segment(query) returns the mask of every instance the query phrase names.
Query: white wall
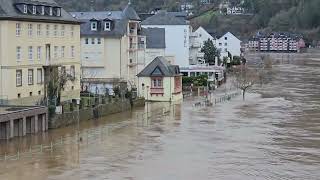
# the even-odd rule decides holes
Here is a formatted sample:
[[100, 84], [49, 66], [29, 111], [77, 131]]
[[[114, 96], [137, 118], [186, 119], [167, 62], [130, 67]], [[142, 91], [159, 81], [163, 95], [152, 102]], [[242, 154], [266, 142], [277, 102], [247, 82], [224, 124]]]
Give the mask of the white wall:
[[216, 47], [219, 49], [221, 49], [221, 56], [222, 58], [229, 55], [228, 54], [227, 51], [229, 51], [232, 55], [233, 56], [240, 56], [241, 54], [241, 41], [231, 33], [230, 32], [226, 33], [226, 34], [216, 41]]
[[203, 46], [204, 42], [208, 40], [209, 39], [213, 41], [215, 44], [215, 40], [214, 39], [204, 28], [200, 27], [194, 32], [198, 34], [198, 38], [200, 43], [201, 48]]
[[186, 67], [189, 66], [189, 36], [190, 34], [189, 25], [143, 25], [144, 28], [164, 28], [165, 30], [166, 49], [165, 50], [166, 56], [175, 56], [176, 61], [176, 64], [182, 67]]
[[145, 65], [147, 65], [155, 59], [156, 57], [161, 56], [165, 56], [165, 49], [146, 49], [145, 54], [145, 63], [146, 61]]

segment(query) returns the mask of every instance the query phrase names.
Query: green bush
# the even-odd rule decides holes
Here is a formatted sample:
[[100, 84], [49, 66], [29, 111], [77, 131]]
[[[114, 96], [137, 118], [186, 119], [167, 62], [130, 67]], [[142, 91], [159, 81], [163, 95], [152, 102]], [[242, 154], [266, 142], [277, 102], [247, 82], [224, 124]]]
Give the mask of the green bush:
[[193, 77], [183, 77], [182, 80], [183, 86], [190, 86], [192, 84], [195, 86], [206, 86], [207, 84], [208, 76], [206, 75], [199, 75], [201, 76]]

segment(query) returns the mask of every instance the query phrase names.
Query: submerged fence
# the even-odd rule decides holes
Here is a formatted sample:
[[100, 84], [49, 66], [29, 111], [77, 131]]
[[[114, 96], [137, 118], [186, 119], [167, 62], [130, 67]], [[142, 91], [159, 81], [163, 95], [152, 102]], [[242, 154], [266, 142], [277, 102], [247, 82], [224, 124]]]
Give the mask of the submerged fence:
[[60, 138], [54, 140], [49, 143], [30, 146], [29, 149], [21, 150], [17, 149], [16, 153], [6, 153], [0, 156], [0, 161], [12, 161], [19, 160], [25, 158], [36, 158], [40, 156], [44, 153], [52, 153], [56, 150], [66, 145], [78, 145], [83, 146], [95, 143], [99, 140], [102, 140], [113, 132], [122, 128], [129, 127], [127, 126], [133, 125], [144, 126], [148, 126], [148, 122], [146, 125], [145, 121], [152, 117], [161, 117], [168, 116], [171, 111], [171, 107], [175, 105], [171, 105], [166, 108], [159, 108], [149, 112], [143, 113], [138, 113], [136, 116], [137, 121], [127, 121], [105, 125], [98, 128], [94, 128], [86, 130], [76, 132], [70, 135], [65, 136], [61, 136]]
[[217, 97], [212, 99], [211, 98], [207, 98], [203, 101], [198, 102], [194, 104], [195, 107], [204, 106], [211, 106], [215, 105], [229, 101], [230, 101], [234, 98], [242, 94], [239, 90], [238, 92], [230, 93], [231, 94], [226, 94], [222, 96]]

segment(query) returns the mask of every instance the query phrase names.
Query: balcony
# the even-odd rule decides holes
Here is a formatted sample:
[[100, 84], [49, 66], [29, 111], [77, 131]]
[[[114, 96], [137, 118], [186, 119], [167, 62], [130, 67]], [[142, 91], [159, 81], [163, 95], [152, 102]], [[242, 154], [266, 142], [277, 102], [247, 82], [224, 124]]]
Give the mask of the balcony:
[[150, 94], [164, 94], [164, 88], [150, 88]]

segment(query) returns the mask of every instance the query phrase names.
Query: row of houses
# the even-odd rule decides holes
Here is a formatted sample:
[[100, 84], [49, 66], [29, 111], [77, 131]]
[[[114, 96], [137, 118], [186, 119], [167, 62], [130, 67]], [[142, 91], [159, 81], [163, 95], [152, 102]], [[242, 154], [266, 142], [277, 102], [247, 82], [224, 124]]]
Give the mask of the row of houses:
[[[0, 99], [10, 104], [18, 104], [31, 105], [40, 104], [48, 97], [49, 82], [65, 74], [69, 79], [60, 90], [61, 101], [70, 101], [80, 98], [80, 91], [86, 91], [101, 94], [112, 93], [112, 89], [119, 83], [124, 83], [139, 96], [145, 97], [148, 90], [148, 97], [165, 96], [164, 85], [173, 83], [169, 92], [174, 92], [165, 100], [173, 100], [173, 96], [177, 95], [181, 85], [181, 78], [176, 78], [180, 73], [190, 76], [202, 74], [209, 74], [213, 77], [216, 73], [223, 75], [223, 68], [218, 64], [210, 66], [204, 63], [203, 55], [200, 51], [205, 40], [212, 39], [221, 51], [222, 56], [228, 56], [228, 52], [234, 55], [240, 55], [240, 41], [230, 33], [218, 38], [213, 37], [202, 28], [194, 31], [187, 20], [181, 13], [161, 11], [148, 15], [142, 20], [130, 3], [121, 11], [111, 11], [67, 12], [53, 0], [0, 0], [0, 11]], [[146, 74], [140, 72], [149, 72], [150, 82], [144, 82]], [[170, 83], [165, 82], [166, 80], [158, 77], [170, 75]], [[153, 63], [158, 63], [158, 66], [148, 66]], [[150, 70], [145, 68], [155, 68]], [[165, 68], [170, 70], [165, 72]]]
[[273, 52], [300, 52], [301, 49], [306, 47], [305, 42], [302, 36], [294, 34], [288, 33], [271, 33], [268, 35], [259, 35], [249, 39], [247, 48], [251, 51]]

